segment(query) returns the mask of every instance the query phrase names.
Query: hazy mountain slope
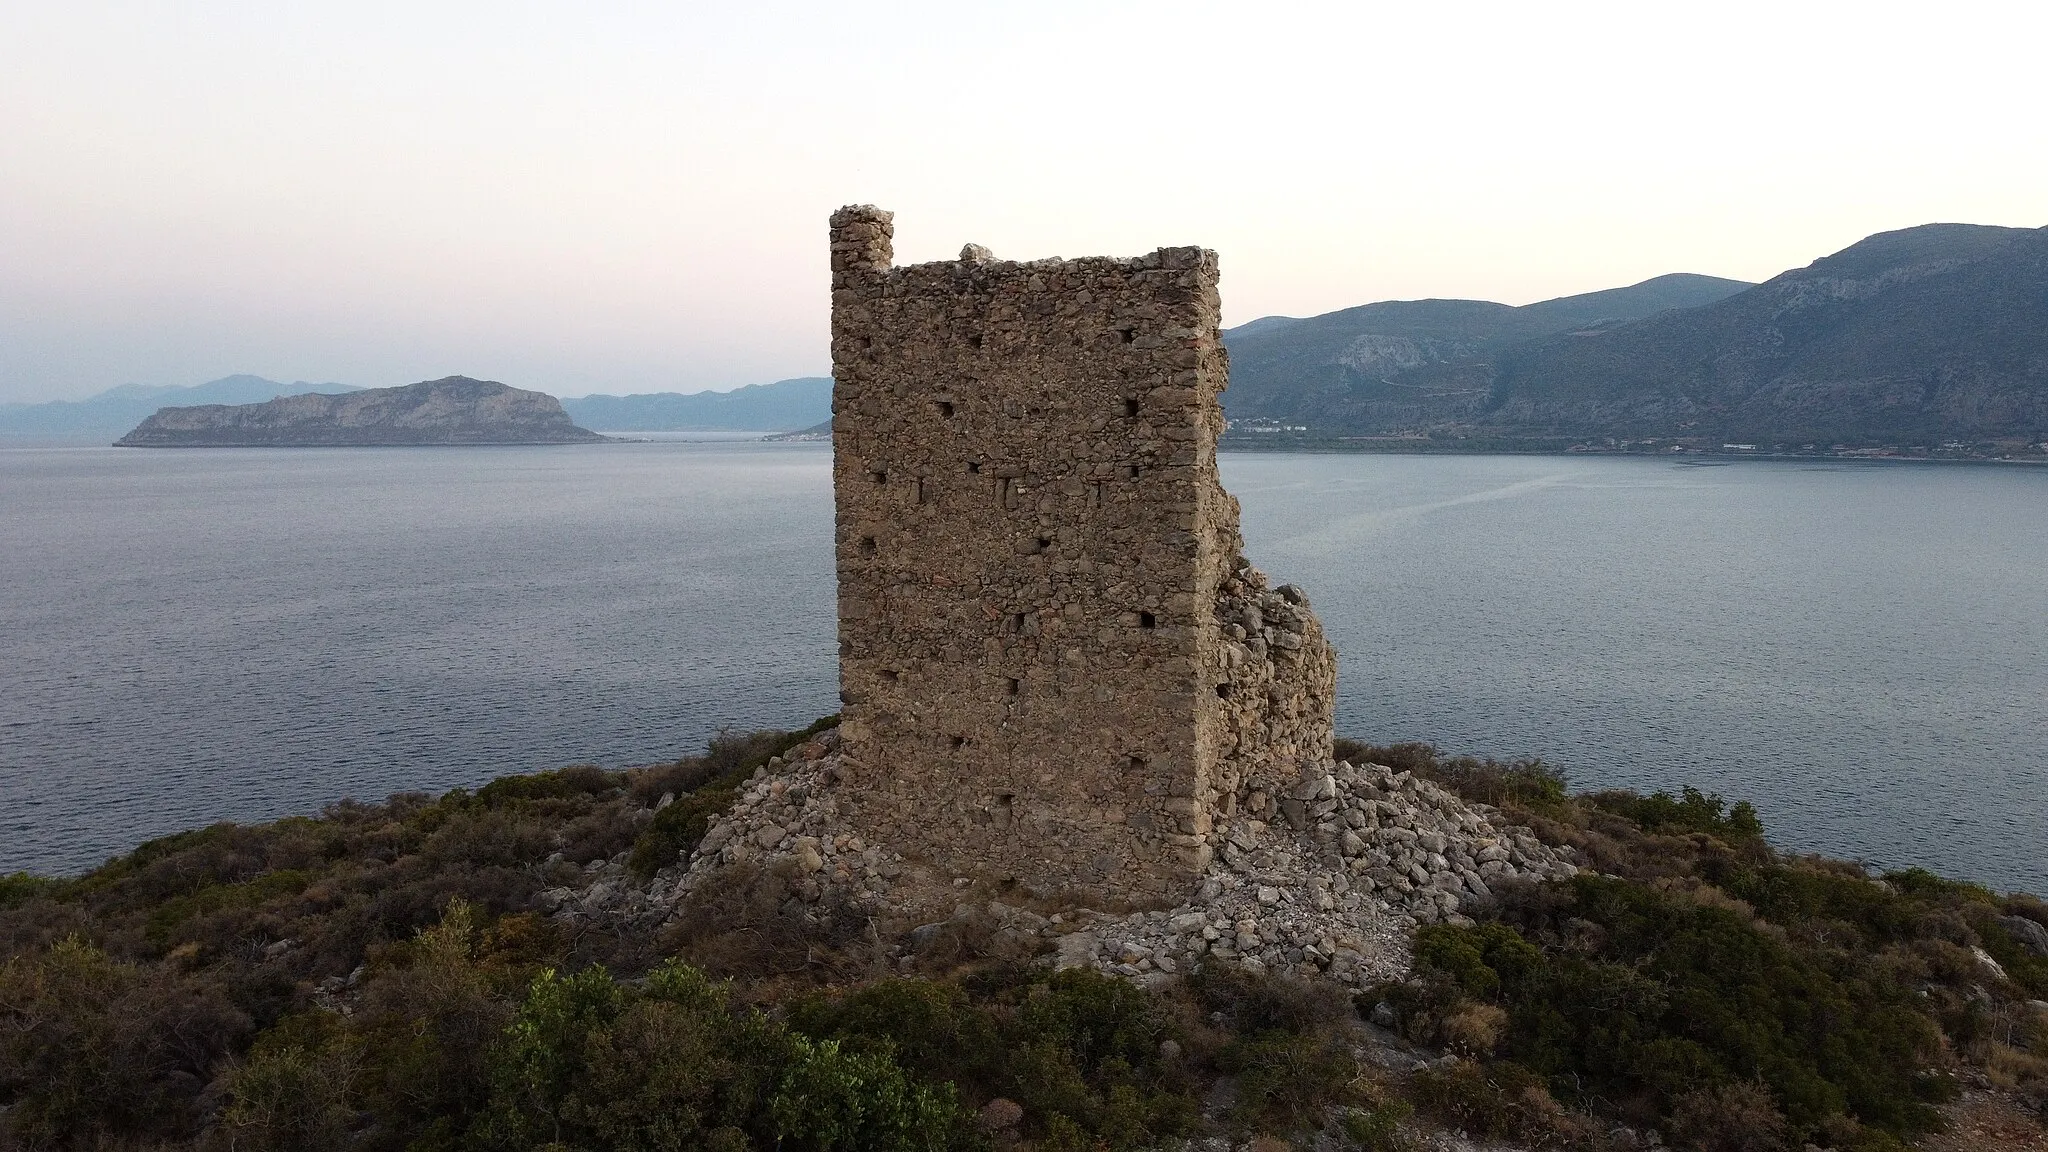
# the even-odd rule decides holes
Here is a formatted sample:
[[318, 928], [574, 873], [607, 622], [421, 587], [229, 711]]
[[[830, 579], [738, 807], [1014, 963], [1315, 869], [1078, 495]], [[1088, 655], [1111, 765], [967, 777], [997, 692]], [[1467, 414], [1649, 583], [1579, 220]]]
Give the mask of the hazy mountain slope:
[[1750, 286], [1743, 282], [1676, 273], [1618, 289], [1553, 299], [1519, 307], [1474, 300], [1385, 301], [1304, 319], [1266, 318], [1224, 333], [1231, 356], [1231, 387], [1224, 399], [1234, 421], [1266, 419], [1369, 431], [1472, 418], [1484, 410], [1493, 383], [1495, 357], [1506, 345], [1540, 336], [1631, 320], [1675, 308], [1688, 308], [1723, 299]]
[[189, 387], [125, 384], [84, 400], [0, 405], [0, 437], [38, 442], [103, 444], [127, 432], [160, 408], [169, 405], [233, 404], [256, 403], [279, 397], [317, 392], [332, 394], [358, 390], [342, 384], [281, 383], [250, 375], [236, 375]]
[[1533, 336], [1640, 318], [1671, 310], [1698, 308], [1735, 295], [1755, 286], [1750, 282], [1693, 274], [1678, 273], [1659, 276], [1631, 286], [1551, 299], [1515, 308], [1515, 328], [1519, 335]]
[[1532, 341], [1506, 353], [1477, 423], [1528, 434], [1724, 437], [1746, 441], [1912, 442], [2048, 436], [2048, 231], [1941, 223], [1881, 234], [1718, 303], [1643, 319], [1596, 335], [1556, 336]]
[[597, 395], [562, 401], [565, 410], [581, 426], [608, 431], [734, 430], [776, 432], [809, 428], [829, 418], [832, 382], [830, 377], [789, 379], [765, 384], [749, 385], [726, 392], [640, 394], [624, 396]]

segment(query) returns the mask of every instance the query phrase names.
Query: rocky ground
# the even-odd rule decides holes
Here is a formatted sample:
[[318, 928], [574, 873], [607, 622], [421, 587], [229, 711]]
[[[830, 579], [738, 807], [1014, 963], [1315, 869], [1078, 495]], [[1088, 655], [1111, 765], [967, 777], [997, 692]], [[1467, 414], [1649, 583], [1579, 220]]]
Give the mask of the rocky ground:
[[639, 883], [627, 874], [623, 858], [594, 865], [583, 885], [549, 889], [542, 902], [557, 919], [610, 921], [651, 929], [675, 917], [688, 896], [743, 864], [764, 867], [785, 878], [789, 899], [811, 906], [844, 900], [904, 934], [896, 953], [906, 969], [921, 950], [970, 922], [1009, 955], [1054, 954], [1058, 966], [1086, 965], [1141, 981], [1184, 970], [1210, 956], [1256, 970], [1325, 976], [1358, 988], [1405, 976], [1409, 934], [1418, 923], [1466, 920], [1459, 909], [1505, 880], [1568, 878], [1576, 866], [1523, 829], [1502, 825], [1493, 809], [1468, 804], [1433, 784], [1381, 766], [1335, 763], [1271, 791], [1249, 786], [1229, 824], [1229, 836], [1192, 895], [1173, 909], [1118, 914], [992, 899], [964, 877], [951, 877], [862, 838], [839, 819], [837, 733], [828, 732], [758, 771], [686, 859]]
[[[1172, 909], [1124, 913], [1052, 907], [1017, 896], [1001, 900], [965, 878], [949, 876], [849, 832], [839, 814], [837, 733], [829, 731], [758, 770], [689, 856], [643, 882], [628, 875], [624, 855], [591, 865], [583, 883], [547, 890], [542, 905], [571, 925], [652, 930], [676, 919], [691, 895], [726, 881], [751, 864], [787, 884], [787, 899], [819, 911], [833, 900], [849, 901], [898, 936], [892, 955], [907, 972], [942, 941], [955, 944], [971, 929], [989, 950], [1016, 957], [1043, 956], [1059, 967], [1087, 966], [1142, 982], [1164, 979], [1212, 957], [1252, 969], [1331, 979], [1359, 989], [1406, 976], [1414, 927], [1431, 921], [1468, 922], [1462, 910], [1500, 884], [1568, 878], [1578, 871], [1567, 853], [1543, 844], [1487, 806], [1467, 803], [1428, 781], [1378, 765], [1331, 764], [1283, 787], [1247, 787], [1228, 823], [1229, 837], [1188, 899]], [[1953, 1127], [1924, 1146], [1997, 1152], [2047, 1149], [2037, 1119], [1986, 1084], [1944, 1108]], [[1400, 1078], [1458, 1057], [1414, 1046], [1374, 1021], [1357, 1021], [1353, 1051], [1369, 1078]], [[1435, 1152], [1524, 1152], [1521, 1144], [1477, 1139], [1416, 1117], [1401, 1126], [1410, 1147]], [[1189, 1152], [1269, 1152], [1276, 1144], [1207, 1139], [1188, 1142]], [[1658, 1135], [1618, 1129], [1607, 1137], [1614, 1148], [1657, 1149]], [[1318, 1137], [1336, 1149], [1338, 1126], [1332, 1121]]]

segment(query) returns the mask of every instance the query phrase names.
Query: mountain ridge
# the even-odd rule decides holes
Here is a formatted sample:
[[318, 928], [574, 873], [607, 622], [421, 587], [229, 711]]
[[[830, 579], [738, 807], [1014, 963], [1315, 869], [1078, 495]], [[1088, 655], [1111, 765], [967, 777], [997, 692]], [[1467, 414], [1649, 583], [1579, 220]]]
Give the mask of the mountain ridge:
[[1880, 233], [1758, 284], [1663, 276], [1612, 294], [1594, 293], [1514, 308], [1471, 301], [1383, 302], [1225, 336], [1233, 357], [1233, 386], [1225, 401], [1240, 444], [1252, 433], [1288, 429], [1280, 442], [1400, 439], [1408, 447], [1620, 447], [1659, 441], [1718, 447], [1723, 440], [1776, 445], [1984, 445], [2005, 453], [2048, 438], [2048, 230], [1960, 224], [1932, 224]]
[[1447, 407], [1456, 414], [1476, 409], [1490, 387], [1494, 355], [1510, 344], [1540, 336], [1610, 324], [1723, 299], [1751, 287], [1745, 282], [1678, 272], [1632, 285], [1514, 306], [1484, 300], [1438, 299], [1380, 301], [1279, 325], [1257, 322], [1222, 334], [1231, 355], [1231, 386], [1223, 401], [1232, 420], [1379, 427], [1413, 422], [1415, 410]]
[[1725, 300], [1683, 313], [1650, 317], [1593, 341], [1539, 340], [1512, 352], [1495, 382], [1493, 420], [1532, 430], [1622, 437], [1685, 434], [1745, 441], [1914, 442], [2048, 437], [2048, 230], [1937, 224], [1879, 234]]
[[581, 425], [609, 431], [628, 432], [716, 430], [720, 431], [789, 432], [809, 428], [830, 416], [831, 377], [800, 377], [744, 386], [723, 392], [677, 393], [673, 392], [586, 396], [562, 401], [565, 410]]

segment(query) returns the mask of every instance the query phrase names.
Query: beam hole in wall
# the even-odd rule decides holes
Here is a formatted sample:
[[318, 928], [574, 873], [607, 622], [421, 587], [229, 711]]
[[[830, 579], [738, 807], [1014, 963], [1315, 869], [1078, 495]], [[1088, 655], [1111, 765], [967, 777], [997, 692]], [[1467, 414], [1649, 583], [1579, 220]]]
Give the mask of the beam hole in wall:
[[971, 347], [978, 349], [983, 346], [984, 338], [982, 334], [978, 333], [969, 334], [968, 341]]
[[941, 417], [949, 419], [954, 416], [954, 407], [953, 402], [942, 400], [936, 402], [937, 409]]
[[862, 556], [869, 557], [876, 555], [878, 548], [876, 537], [868, 536], [860, 538], [859, 549]]
[[1132, 343], [1135, 339], [1135, 327], [1123, 328], [1118, 330], [1119, 335], [1123, 343]]
[[966, 465], [966, 471], [970, 474], [979, 474], [981, 471], [981, 463], [978, 461], [968, 461]]
[[889, 683], [894, 683], [899, 681], [900, 675], [898, 671], [890, 669], [884, 669], [880, 671], [880, 676], [883, 681]]
[[1014, 677], [1006, 679], [1006, 695], [1013, 697], [1020, 695], [1021, 689], [1021, 679]]
[[1012, 613], [1004, 619], [1004, 631], [1011, 633], [1021, 633], [1023, 630], [1025, 617], [1023, 613]]
[[1124, 416], [1134, 418], [1139, 415], [1139, 401], [1135, 398], [1126, 397], [1123, 401]]
[[1140, 755], [1133, 754], [1127, 757], [1126, 766], [1129, 771], [1136, 773], [1145, 771], [1146, 765], [1146, 759]]
[[1141, 470], [1139, 465], [1128, 465], [1126, 469], [1127, 477], [1131, 479], [1137, 479], [1140, 475]]
[[1157, 620], [1155, 613], [1141, 611], [1139, 614], [1139, 626], [1143, 629], [1152, 629], [1156, 627]]
[[1050, 548], [1052, 542], [1051, 538], [1045, 537], [1038, 537], [1036, 540], [1036, 551], [1041, 553]]
[[883, 485], [887, 483], [888, 475], [887, 471], [874, 470], [869, 471], [869, 477], [872, 482], [877, 485]]
[[912, 504], [925, 504], [925, 478], [919, 477], [912, 481]]
[[1233, 686], [1228, 682], [1216, 684], [1216, 693], [1219, 698], [1226, 699], [1230, 699], [1233, 694]]
[[967, 742], [965, 736], [955, 735], [950, 738], [950, 748], [955, 751], [963, 749]]

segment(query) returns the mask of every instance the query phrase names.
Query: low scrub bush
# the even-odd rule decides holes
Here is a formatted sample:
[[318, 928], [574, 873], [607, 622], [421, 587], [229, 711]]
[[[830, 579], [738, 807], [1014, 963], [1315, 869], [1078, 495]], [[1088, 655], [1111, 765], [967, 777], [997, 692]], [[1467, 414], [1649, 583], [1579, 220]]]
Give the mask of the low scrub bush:
[[24, 1145], [84, 1145], [181, 1138], [198, 1131], [202, 1118], [194, 1104], [218, 1063], [248, 1038], [252, 1023], [218, 989], [165, 968], [124, 963], [74, 936], [37, 955], [12, 957], [0, 966], [0, 1099], [9, 1106], [0, 1121], [0, 1135]]
[[1468, 757], [1444, 757], [1435, 746], [1423, 742], [1380, 746], [1349, 740], [1339, 740], [1335, 756], [1356, 764], [1371, 763], [1413, 773], [1450, 789], [1469, 801], [1544, 813], [1555, 813], [1565, 805], [1568, 793], [1566, 777], [1560, 771], [1537, 759], [1506, 762]]
[[966, 986], [943, 981], [886, 980], [835, 997], [813, 996], [791, 1008], [791, 1026], [814, 1038], [837, 1042], [848, 1052], [889, 1053], [909, 1072], [930, 1082], [951, 1081], [971, 1103], [1002, 1097], [1021, 1104], [1027, 1128], [1045, 1146], [1139, 1149], [1190, 1131], [1200, 1113], [1186, 1067], [1169, 1059], [1161, 1045], [1177, 1034], [1166, 1006], [1157, 997], [1121, 980], [1082, 969], [1049, 974], [1025, 969], [984, 970]]
[[1444, 1122], [1473, 1135], [1520, 1140], [1541, 1147], [1582, 1143], [1593, 1132], [1582, 1119], [1567, 1112], [1550, 1094], [1542, 1076], [1513, 1061], [1485, 1064], [1461, 1059], [1446, 1066], [1434, 1066], [1414, 1073], [1408, 1089], [1417, 1107]]
[[1583, 798], [1585, 805], [1621, 816], [1642, 831], [1655, 835], [1702, 834], [1733, 847], [1762, 845], [1764, 828], [1753, 806], [1743, 801], [1729, 807], [1721, 796], [1686, 786], [1678, 797], [1660, 791], [1646, 796], [1630, 792], [1612, 791], [1594, 793]]
[[1433, 1005], [1440, 1040], [1465, 1001], [1496, 1004], [1507, 1015], [1501, 1046], [1510, 1058], [1574, 1102], [1615, 1101], [1642, 1118], [1670, 1116], [1689, 1091], [1747, 1082], [1763, 1084], [1788, 1122], [1801, 1132], [1816, 1133], [1833, 1117], [1845, 1116], [1906, 1138], [1931, 1130], [1939, 1123], [1931, 1105], [1944, 1097], [1945, 1081], [1924, 1071], [1940, 1058], [1940, 1033], [1914, 995], [1853, 955], [1801, 945], [1729, 907], [1624, 881], [1581, 875], [1561, 904], [1507, 910], [1516, 925], [1426, 926], [1417, 934], [1417, 967], [1439, 978]]
[[634, 842], [628, 866], [640, 877], [650, 876], [660, 869], [677, 863], [698, 845], [708, 830], [711, 818], [730, 809], [738, 793], [737, 782], [706, 785], [661, 809]]
[[1391, 1098], [1375, 1101], [1365, 1106], [1346, 1109], [1340, 1121], [1341, 1129], [1350, 1146], [1360, 1152], [1406, 1152], [1415, 1145], [1404, 1130], [1403, 1124], [1413, 1112], [1413, 1106], [1405, 1100]]
[[301, 1152], [346, 1148], [355, 1121], [361, 1066], [360, 1049], [344, 1033], [339, 1016], [329, 1013], [310, 1013], [284, 1021], [257, 1039], [246, 1056], [232, 1063], [225, 1083], [230, 1102], [220, 1124], [231, 1148], [262, 1152]]

